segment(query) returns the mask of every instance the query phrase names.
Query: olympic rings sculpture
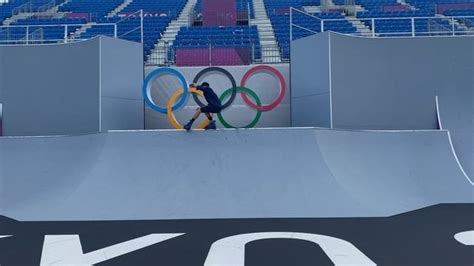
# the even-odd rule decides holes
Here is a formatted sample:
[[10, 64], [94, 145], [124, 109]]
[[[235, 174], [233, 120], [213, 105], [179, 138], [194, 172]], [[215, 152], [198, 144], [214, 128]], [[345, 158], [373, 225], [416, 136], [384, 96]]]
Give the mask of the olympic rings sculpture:
[[[285, 96], [287, 88], [284, 76], [276, 69], [267, 65], [259, 65], [252, 68], [245, 73], [241, 81], [239, 86], [230, 72], [220, 67], [209, 67], [202, 70], [194, 77], [193, 83], [198, 84], [206, 74], [213, 73], [219, 73], [224, 75], [230, 80], [232, 87], [226, 90], [221, 94], [220, 99], [223, 104], [223, 108], [225, 109], [231, 106], [239, 93], [247, 105], [251, 108], [257, 111], [256, 115], [253, 120], [241, 128], [251, 128], [256, 126], [263, 112], [267, 112], [273, 110], [281, 103]], [[167, 67], [162, 67], [151, 72], [145, 79], [142, 90], [146, 104], [156, 111], [167, 115], [168, 120], [173, 127], [177, 129], [182, 129], [183, 125], [175, 118], [174, 112], [181, 109], [187, 103], [190, 93], [198, 106], [202, 107], [206, 105], [198, 96], [202, 96], [202, 92], [190, 87], [184, 75], [179, 71], [175, 69]], [[270, 74], [279, 79], [280, 87], [278, 97], [272, 102], [266, 105], [262, 105], [261, 101], [256, 93], [245, 85], [253, 75], [262, 72]], [[176, 76], [179, 80], [182, 86], [175, 91], [171, 96], [166, 106], [161, 106], [154, 102], [151, 95], [151, 81], [156, 78], [162, 75], [169, 75]], [[217, 114], [220, 123], [227, 128], [237, 128], [226, 121], [222, 113]], [[203, 130], [207, 125], [209, 120], [205, 119], [196, 127]]]

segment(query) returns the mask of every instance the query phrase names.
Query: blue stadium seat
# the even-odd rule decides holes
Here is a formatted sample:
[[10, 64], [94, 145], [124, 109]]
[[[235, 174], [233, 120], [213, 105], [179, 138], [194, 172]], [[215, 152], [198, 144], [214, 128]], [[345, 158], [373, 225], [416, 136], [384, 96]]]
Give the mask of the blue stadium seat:
[[212, 47], [217, 48], [221, 47], [244, 48], [255, 49], [256, 54], [256, 58], [260, 59], [261, 57], [259, 38], [258, 31], [256, 26], [228, 26], [226, 27], [182, 27], [178, 33], [174, 42], [173, 45], [176, 48], [184, 47], [189, 48], [205, 48]]

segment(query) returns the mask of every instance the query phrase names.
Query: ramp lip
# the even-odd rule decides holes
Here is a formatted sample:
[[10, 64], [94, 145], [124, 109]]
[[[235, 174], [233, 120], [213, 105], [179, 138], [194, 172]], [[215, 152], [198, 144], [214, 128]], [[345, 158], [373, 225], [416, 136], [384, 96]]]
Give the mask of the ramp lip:
[[474, 186], [474, 182], [465, 171], [461, 163], [460, 162], [453, 144], [451, 135], [449, 130], [443, 128], [440, 112], [439, 99], [438, 95], [435, 96], [436, 109], [437, 119], [440, 130], [446, 131], [451, 149], [453, 155], [457, 164], [464, 176], [471, 185], [472, 186]]
[[[258, 131], [281, 130], [319, 130], [324, 131], [364, 133], [405, 133], [428, 132], [448, 132], [448, 130], [443, 129], [439, 130], [429, 129], [403, 130], [366, 130], [348, 129], [336, 128], [314, 127], [271, 127], [267, 128], [261, 128], [239, 129], [217, 129], [216, 131], [220, 132], [225, 131]], [[0, 140], [5, 139], [24, 139], [47, 138], [61, 138], [74, 137], [87, 136], [100, 135], [112, 133], [149, 133], [153, 132], [157, 133], [178, 132], [184, 132], [184, 130], [178, 129], [153, 129], [145, 130], [139, 129], [141, 130], [110, 130], [102, 132], [96, 132], [73, 135], [49, 135], [27, 136], [0, 136]], [[206, 130], [195, 129], [194, 131], [205, 132]]]
[[474, 186], [474, 183], [465, 171], [462, 165], [459, 160], [453, 144], [450, 132], [448, 130], [447, 132], [448, 138], [452, 153], [459, 168], [463, 174], [464, 176], [471, 185], [472, 186]]
[[436, 112], [437, 116], [437, 120], [440, 130], [443, 130], [444, 129], [442, 123], [440, 113], [439, 102], [439, 98], [437, 94], [435, 97]]
[[[277, 130], [321, 130], [343, 132], [372, 132], [377, 133], [375, 132], [386, 133], [402, 133], [425, 132], [435, 132], [446, 131], [448, 130], [425, 129], [417, 129], [413, 130], [409, 129], [403, 130], [387, 130], [389, 129], [383, 130], [384, 129], [378, 130], [373, 130], [351, 129], [336, 128], [314, 127], [270, 127], [266, 128], [259, 128], [237, 129], [217, 129], [217, 131], [254, 131]], [[182, 132], [185, 130], [169, 129], [153, 129], [149, 130], [109, 130], [105, 133], [117, 133], [138, 132]], [[204, 130], [192, 130], [195, 131], [206, 131]]]

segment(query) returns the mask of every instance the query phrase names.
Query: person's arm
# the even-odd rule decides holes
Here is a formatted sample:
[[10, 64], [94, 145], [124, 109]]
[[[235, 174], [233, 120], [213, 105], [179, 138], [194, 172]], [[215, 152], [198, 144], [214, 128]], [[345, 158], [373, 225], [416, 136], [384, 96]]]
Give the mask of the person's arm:
[[198, 85], [194, 84], [196, 83], [191, 83], [193, 84], [190, 84], [190, 88], [196, 88], [194, 89], [202, 91], [202, 86]]
[[199, 85], [199, 86], [196, 87], [197, 90], [202, 91], [203, 91], [203, 87]]

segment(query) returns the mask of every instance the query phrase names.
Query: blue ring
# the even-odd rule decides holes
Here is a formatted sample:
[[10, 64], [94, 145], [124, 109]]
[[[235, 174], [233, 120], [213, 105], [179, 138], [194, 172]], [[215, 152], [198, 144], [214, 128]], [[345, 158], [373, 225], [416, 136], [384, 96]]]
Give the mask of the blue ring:
[[146, 104], [156, 111], [161, 112], [159, 113], [167, 114], [167, 107], [162, 107], [153, 102], [151, 98], [151, 92], [149, 93], [148, 87], [148, 83], [156, 76], [165, 73], [174, 75], [178, 77], [183, 86], [183, 93], [179, 101], [176, 102], [172, 108], [173, 112], [174, 111], [182, 107], [186, 102], [188, 100], [189, 94], [188, 92], [189, 88], [187, 81], [184, 75], [179, 71], [175, 69], [167, 67], [163, 67], [155, 70], [148, 74], [144, 82], [142, 90], [143, 95]]

